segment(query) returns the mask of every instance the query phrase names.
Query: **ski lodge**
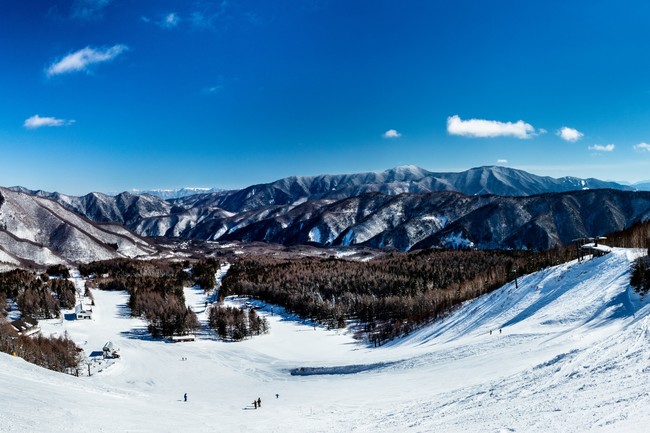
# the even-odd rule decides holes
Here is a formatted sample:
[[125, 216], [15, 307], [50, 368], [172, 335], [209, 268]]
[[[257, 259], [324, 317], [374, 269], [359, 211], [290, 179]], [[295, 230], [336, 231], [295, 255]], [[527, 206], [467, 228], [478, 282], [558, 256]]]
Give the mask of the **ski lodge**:
[[84, 319], [92, 319], [92, 309], [90, 309], [86, 310], [82, 304], [78, 304], [80, 305], [75, 306], [75, 317], [77, 320]]

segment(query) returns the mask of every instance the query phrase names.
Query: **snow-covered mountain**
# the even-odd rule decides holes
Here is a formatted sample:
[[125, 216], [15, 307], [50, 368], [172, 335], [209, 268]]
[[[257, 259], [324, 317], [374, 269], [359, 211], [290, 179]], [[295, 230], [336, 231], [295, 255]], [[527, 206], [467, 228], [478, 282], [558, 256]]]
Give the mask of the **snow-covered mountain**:
[[[493, 292], [468, 302], [447, 317], [377, 349], [368, 347], [353, 338], [353, 334], [313, 327], [296, 319], [277, 306], [261, 305], [259, 312], [270, 321], [270, 333], [239, 343], [223, 343], [205, 328], [194, 343], [170, 344], [146, 337], [146, 323], [125, 313], [126, 293], [93, 291], [95, 301], [93, 321], [53, 320], [39, 322], [45, 335], [66, 333], [80, 345], [89, 359], [109, 340], [120, 350], [121, 358], [110, 366], [90, 362], [94, 376], [76, 377], [47, 371], [6, 354], [0, 354], [0, 387], [2, 395], [0, 432], [24, 433], [38, 431], [74, 432], [83, 431], [195, 432], [222, 431], [272, 432], [432, 432], [646, 432], [650, 419], [647, 407], [650, 382], [650, 305], [629, 287], [630, 265], [638, 251], [617, 249], [602, 258], [564, 264], [518, 278], [518, 287], [512, 282]], [[207, 317], [204, 291], [187, 287], [185, 297], [204, 325]], [[262, 406], [254, 410], [251, 401], [260, 397]], [[245, 300], [231, 300], [233, 306]]]
[[141, 190], [136, 190], [136, 189], [129, 191], [133, 194], [140, 195], [145, 194], [155, 196], [165, 200], [174, 199], [200, 194], [206, 194], [224, 192], [227, 190], [217, 188], [195, 187], [183, 187], [185, 188], [171, 189], [163, 189]]
[[306, 201], [325, 199], [338, 200], [353, 197], [372, 192], [377, 192], [388, 195], [442, 191], [453, 191], [468, 195], [480, 195], [491, 194], [507, 196], [526, 196], [545, 193], [607, 188], [623, 190], [633, 190], [634, 188], [611, 182], [607, 182], [594, 179], [581, 179], [572, 177], [554, 178], [534, 175], [521, 170], [496, 166], [480, 167], [457, 173], [434, 173], [415, 166], [401, 166], [386, 171], [344, 175], [297, 176], [281, 179], [271, 183], [254, 185], [224, 194], [213, 194], [192, 196], [185, 200], [181, 199], [175, 203], [184, 206], [193, 206], [198, 203], [221, 208], [230, 212], [239, 213], [270, 206], [295, 204]]
[[309, 243], [323, 246], [352, 244], [406, 250], [416, 247], [445, 245], [462, 243], [486, 248], [530, 246], [536, 248], [546, 248], [565, 243], [576, 237], [603, 234], [628, 227], [634, 223], [650, 218], [647, 193], [627, 191], [632, 187], [590, 179], [543, 177], [504, 167], [481, 167], [458, 173], [435, 173], [413, 166], [404, 166], [380, 172], [345, 175], [326, 175], [311, 177], [292, 177], [239, 190], [196, 194], [168, 200], [146, 194], [137, 195], [126, 192], [113, 196], [95, 193], [79, 197], [35, 191], [35, 195], [50, 198], [96, 222], [117, 222], [143, 236], [179, 237], [188, 239], [262, 241], [291, 245]]
[[586, 190], [521, 197], [483, 196], [468, 196], [454, 192], [416, 193], [395, 196], [375, 193], [338, 200], [327, 199], [310, 201], [296, 205], [274, 206], [233, 215], [217, 208], [203, 213], [194, 208], [163, 218], [147, 218], [134, 228], [139, 233], [149, 236], [173, 235], [188, 238], [218, 240], [262, 241], [290, 245], [310, 243], [323, 246], [340, 246], [357, 245], [404, 250], [434, 246], [449, 246], [461, 243], [486, 248], [517, 248], [528, 247], [543, 249], [568, 243], [578, 237], [601, 235], [625, 229], [638, 222], [650, 219], [650, 193], [609, 190]]
[[0, 266], [7, 267], [23, 266], [27, 264], [46, 265], [57, 263], [74, 263], [122, 257], [133, 257], [150, 255], [156, 251], [155, 247], [149, 242], [116, 223], [95, 223], [63, 206], [54, 200], [10, 189], [0, 188]]

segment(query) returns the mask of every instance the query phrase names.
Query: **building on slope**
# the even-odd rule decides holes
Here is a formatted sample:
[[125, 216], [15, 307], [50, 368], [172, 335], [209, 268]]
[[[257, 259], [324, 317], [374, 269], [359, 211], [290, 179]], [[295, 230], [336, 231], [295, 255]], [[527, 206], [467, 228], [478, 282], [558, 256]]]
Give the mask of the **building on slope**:
[[84, 319], [92, 319], [92, 309], [87, 309], [81, 304], [75, 306], [75, 317], [77, 320]]
[[23, 318], [10, 322], [11, 326], [16, 330], [19, 335], [29, 336], [38, 333], [41, 329], [39, 325], [37, 320], [30, 317], [23, 317]]

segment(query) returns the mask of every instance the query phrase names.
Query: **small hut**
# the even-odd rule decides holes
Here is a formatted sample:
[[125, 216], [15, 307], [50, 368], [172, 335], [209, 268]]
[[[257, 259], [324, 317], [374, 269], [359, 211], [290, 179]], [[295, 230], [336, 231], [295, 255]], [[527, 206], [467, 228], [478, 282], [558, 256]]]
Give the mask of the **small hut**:
[[105, 358], [119, 358], [120, 356], [117, 348], [114, 347], [113, 343], [109, 340], [104, 346], [102, 350], [104, 359]]

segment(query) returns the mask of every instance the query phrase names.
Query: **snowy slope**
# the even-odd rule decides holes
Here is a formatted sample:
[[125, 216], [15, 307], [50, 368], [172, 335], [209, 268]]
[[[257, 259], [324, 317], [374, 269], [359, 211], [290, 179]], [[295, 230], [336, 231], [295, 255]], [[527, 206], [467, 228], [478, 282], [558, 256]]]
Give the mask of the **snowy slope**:
[[151, 255], [157, 251], [151, 243], [119, 225], [112, 223], [95, 223], [67, 209], [57, 202], [42, 197], [0, 188], [0, 261], [12, 264], [19, 262], [41, 265], [49, 265], [55, 263], [74, 263], [123, 257], [135, 257]]
[[[270, 334], [239, 343], [218, 342], [209, 332], [201, 332], [195, 343], [173, 344], [149, 339], [142, 321], [128, 317], [125, 293], [95, 291], [94, 321], [52, 321], [43, 324], [44, 333], [68, 333], [90, 354], [111, 339], [120, 350], [122, 359], [93, 376], [79, 378], [53, 373], [27, 364], [20, 360], [0, 353], [0, 432], [67, 431], [175, 432], [180, 431], [312, 432], [437, 431], [454, 432], [645, 431], [650, 418], [647, 408], [650, 401], [650, 306], [629, 289], [629, 264], [637, 252], [616, 248], [612, 254], [591, 260], [560, 265], [519, 279], [519, 289], [513, 283], [467, 304], [443, 320], [375, 350], [355, 342], [348, 334], [316, 328], [285, 315], [278, 307], [263, 306], [271, 325]], [[189, 287], [186, 291], [188, 304], [205, 320], [205, 301], [210, 296]], [[260, 396], [263, 407], [254, 411], [251, 401]], [[190, 400], [186, 403], [181, 398], [186, 391]]]

